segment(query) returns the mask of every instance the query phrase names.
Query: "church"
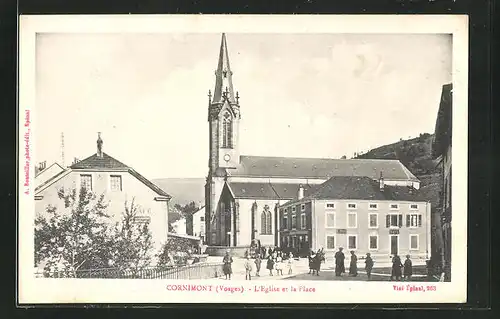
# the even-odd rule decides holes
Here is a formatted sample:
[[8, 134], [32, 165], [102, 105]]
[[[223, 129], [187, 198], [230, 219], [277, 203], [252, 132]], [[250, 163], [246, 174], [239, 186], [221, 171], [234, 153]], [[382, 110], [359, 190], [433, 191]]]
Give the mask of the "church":
[[377, 182], [382, 174], [386, 185], [407, 186], [418, 189], [421, 182], [398, 160], [346, 159], [272, 157], [240, 155], [239, 132], [242, 113], [238, 94], [233, 85], [233, 72], [230, 65], [226, 35], [222, 34], [217, 68], [215, 74], [215, 87], [213, 92], [209, 91], [208, 115], [209, 129], [209, 168], [205, 187], [206, 243], [215, 249], [224, 250], [228, 247], [235, 251], [247, 249], [253, 241], [259, 241], [262, 246], [279, 246], [282, 241], [280, 237], [279, 208], [283, 204], [300, 196], [299, 192], [305, 192], [324, 183], [332, 177], [341, 176], [368, 177]]

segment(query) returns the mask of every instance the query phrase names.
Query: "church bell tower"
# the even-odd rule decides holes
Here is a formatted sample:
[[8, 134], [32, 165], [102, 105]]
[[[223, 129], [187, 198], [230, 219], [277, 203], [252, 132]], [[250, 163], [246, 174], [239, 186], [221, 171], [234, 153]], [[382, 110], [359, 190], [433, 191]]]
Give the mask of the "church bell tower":
[[205, 187], [205, 213], [206, 237], [208, 245], [226, 245], [233, 240], [227, 238], [227, 221], [229, 221], [221, 211], [225, 212], [225, 208], [220, 206], [220, 200], [226, 179], [231, 169], [237, 168], [240, 164], [239, 137], [240, 109], [238, 92], [234, 91], [232, 78], [233, 73], [230, 67], [226, 38], [226, 34], [222, 34], [217, 68], [215, 72], [215, 86], [213, 92], [209, 91], [208, 98], [209, 146], [209, 170]]
[[239, 93], [234, 91], [232, 78], [233, 73], [230, 67], [226, 36], [223, 32], [221, 41], [219, 57], [217, 68], [215, 72], [215, 87], [213, 93], [209, 90], [209, 98], [208, 117], [210, 136], [210, 144], [209, 167], [212, 174], [220, 173], [221, 169], [227, 169], [236, 168], [239, 164], [240, 159], [239, 146], [239, 128], [240, 118]]

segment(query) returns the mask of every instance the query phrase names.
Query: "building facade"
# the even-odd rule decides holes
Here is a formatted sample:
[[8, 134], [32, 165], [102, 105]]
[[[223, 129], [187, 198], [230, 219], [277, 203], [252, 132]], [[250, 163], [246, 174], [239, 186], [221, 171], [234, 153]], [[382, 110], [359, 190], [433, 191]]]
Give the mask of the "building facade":
[[191, 221], [188, 221], [187, 218], [183, 217], [176, 221], [172, 223], [173, 233], [181, 235], [188, 235], [200, 238], [202, 244], [205, 243], [205, 211], [204, 206], [201, 207], [190, 217]]
[[389, 261], [393, 255], [411, 255], [413, 259], [428, 260], [430, 253], [430, 244], [431, 224], [430, 219], [431, 205], [419, 197], [418, 190], [409, 187], [384, 185], [383, 179], [377, 182], [367, 177], [333, 177], [322, 185], [309, 191], [305, 197], [301, 198], [300, 191], [297, 199], [280, 206], [281, 232], [281, 247], [303, 256], [312, 250], [324, 249], [327, 258], [333, 257], [335, 251], [340, 247], [348, 251], [354, 251], [361, 258], [370, 252], [374, 259]]
[[107, 212], [112, 218], [113, 222], [119, 221], [127, 203], [130, 208], [132, 201], [138, 208], [138, 222], [149, 221], [152, 235], [156, 250], [160, 249], [162, 244], [167, 240], [168, 226], [168, 207], [171, 196], [159, 188], [132, 168], [120, 162], [102, 151], [102, 140], [99, 135], [97, 153], [64, 169], [59, 169], [50, 178], [41, 180], [35, 190], [35, 203], [36, 213], [43, 215], [48, 205], [63, 208], [64, 204], [58, 195], [59, 189], [79, 189], [83, 186], [98, 196], [104, 194], [105, 201], [108, 205]]
[[442, 206], [441, 216], [437, 216], [441, 226], [442, 232], [442, 249], [443, 253], [442, 260], [442, 265], [445, 275], [445, 280], [451, 280], [451, 264], [452, 238], [451, 234], [452, 218], [452, 127], [452, 84], [445, 84], [442, 89], [442, 94], [436, 123], [435, 132], [435, 138], [433, 146], [433, 152], [435, 157], [439, 159], [441, 167], [443, 182], [443, 189], [441, 193], [441, 208]]
[[379, 174], [383, 172], [387, 185], [411, 186], [417, 190], [420, 186], [420, 181], [403, 165], [397, 160], [334, 159], [251, 156], [240, 154], [239, 132], [241, 116], [240, 97], [233, 87], [233, 72], [230, 65], [226, 37], [223, 33], [221, 42], [213, 92], [209, 91], [208, 100], [209, 146], [208, 172], [205, 187], [205, 206], [206, 238], [209, 245], [216, 246], [249, 246], [252, 240], [258, 240], [263, 245], [279, 245], [280, 239], [278, 207], [289, 200], [295, 198], [300, 184], [308, 189], [321, 184], [334, 176], [363, 176], [378, 180]]

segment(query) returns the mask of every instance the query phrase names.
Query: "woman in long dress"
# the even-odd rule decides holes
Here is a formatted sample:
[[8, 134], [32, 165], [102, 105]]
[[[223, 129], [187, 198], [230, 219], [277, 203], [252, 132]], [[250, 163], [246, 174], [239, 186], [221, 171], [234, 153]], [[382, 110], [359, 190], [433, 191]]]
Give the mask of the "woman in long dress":
[[341, 274], [345, 272], [345, 267], [344, 262], [345, 256], [343, 252], [342, 253], [343, 248], [341, 246], [337, 252], [336, 251], [335, 258], [335, 275], [337, 276], [341, 276]]
[[229, 251], [227, 251], [223, 259], [223, 270], [225, 277], [225, 279], [231, 279], [232, 271], [232, 264], [233, 260], [231, 256], [229, 255]]
[[404, 266], [402, 265], [400, 257], [397, 255], [395, 255], [392, 260], [392, 265], [391, 280], [393, 280], [400, 281], [402, 276], [402, 269], [400, 269]]
[[357, 256], [356, 256], [354, 251], [351, 251], [351, 255], [349, 271], [349, 275], [355, 277], [358, 275], [357, 262]]

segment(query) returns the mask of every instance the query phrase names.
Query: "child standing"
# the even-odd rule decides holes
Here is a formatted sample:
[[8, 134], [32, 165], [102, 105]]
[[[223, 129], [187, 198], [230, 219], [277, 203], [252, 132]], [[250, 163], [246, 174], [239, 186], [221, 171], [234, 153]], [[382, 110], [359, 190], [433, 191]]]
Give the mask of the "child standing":
[[275, 264], [275, 268], [278, 275], [283, 275], [282, 266], [282, 260], [281, 253], [280, 253], [278, 254], [277, 255]]
[[404, 268], [403, 273], [405, 281], [407, 281], [411, 280], [412, 274], [412, 262], [410, 259], [410, 255], [406, 255], [406, 259], [404, 263]]
[[251, 280], [251, 278], [252, 264], [250, 260], [250, 256], [248, 255], [246, 258], [245, 264], [244, 265], [246, 273], [245, 280]]
[[288, 274], [290, 275], [292, 274], [293, 260], [293, 256], [291, 252], [290, 252], [288, 256], [287, 267], [288, 265]]
[[260, 277], [260, 274], [259, 274], [261, 266], [261, 261], [262, 263], [261, 257], [259, 253], [257, 253], [255, 261], [254, 261], [256, 265], [256, 276], [259, 277]]
[[267, 267], [266, 267], [269, 271], [270, 276], [273, 276], [273, 272], [272, 271], [274, 268], [274, 260], [272, 255], [269, 255], [267, 259]]

